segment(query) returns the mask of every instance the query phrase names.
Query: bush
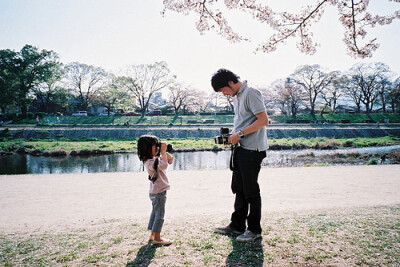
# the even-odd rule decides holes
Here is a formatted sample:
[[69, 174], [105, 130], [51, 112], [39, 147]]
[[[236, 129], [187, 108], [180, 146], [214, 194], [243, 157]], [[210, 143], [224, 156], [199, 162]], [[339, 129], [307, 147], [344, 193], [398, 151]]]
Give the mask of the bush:
[[347, 140], [349, 141], [347, 141], [342, 145], [345, 147], [351, 147], [355, 146], [354, 142]]
[[44, 112], [37, 112], [35, 113], [35, 117], [38, 116], [40, 117], [38, 118], [44, 118], [47, 114]]
[[366, 165], [378, 165], [378, 159], [374, 158], [371, 158], [367, 163]]
[[0, 132], [0, 137], [3, 138], [10, 138], [12, 135], [9, 129], [7, 128], [6, 128]]

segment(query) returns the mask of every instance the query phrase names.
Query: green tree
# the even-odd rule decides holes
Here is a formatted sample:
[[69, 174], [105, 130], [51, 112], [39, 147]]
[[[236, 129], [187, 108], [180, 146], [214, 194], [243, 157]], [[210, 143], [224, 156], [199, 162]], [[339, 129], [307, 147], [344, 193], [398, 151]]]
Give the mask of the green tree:
[[56, 86], [51, 97], [51, 101], [50, 101], [54, 106], [54, 110], [57, 111], [64, 113], [68, 112], [69, 104], [69, 102], [72, 97], [72, 95], [68, 93], [68, 91], [67, 89], [62, 87]]
[[13, 84], [16, 79], [14, 74], [11, 70], [13, 59], [15, 55], [15, 52], [8, 50], [0, 50], [0, 112], [5, 113], [8, 107], [15, 103], [15, 97], [13, 93]]
[[106, 108], [108, 115], [117, 107], [121, 107], [122, 108], [126, 106], [126, 104], [131, 105], [135, 100], [129, 95], [127, 91], [120, 87], [119, 86], [118, 78], [114, 77], [110, 83], [101, 90], [97, 92], [93, 98], [93, 103], [96, 105], [101, 106]]
[[21, 108], [22, 117], [26, 117], [28, 106], [31, 101], [30, 94], [31, 90], [52, 77], [54, 71], [60, 67], [61, 65], [58, 60], [58, 56], [54, 51], [42, 50], [41, 51], [36, 47], [29, 45], [25, 45], [20, 52], [15, 52], [9, 49], [0, 51], [0, 74], [3, 80], [1, 87], [5, 87], [9, 88], [1, 91], [7, 93], [11, 90], [14, 96], [13, 102]]
[[57, 84], [61, 79], [61, 68], [58, 66], [54, 66], [54, 68], [48, 78], [44, 82], [33, 88], [32, 87], [32, 91], [40, 105], [40, 111], [48, 113], [50, 112], [50, 103], [53, 103], [56, 96], [60, 91], [60, 87], [57, 86]]

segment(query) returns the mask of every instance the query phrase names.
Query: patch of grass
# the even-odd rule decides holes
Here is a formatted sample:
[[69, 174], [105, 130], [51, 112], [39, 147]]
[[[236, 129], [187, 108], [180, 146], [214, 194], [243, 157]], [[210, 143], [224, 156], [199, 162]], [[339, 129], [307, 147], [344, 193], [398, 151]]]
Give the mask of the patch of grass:
[[379, 159], [375, 158], [371, 158], [366, 164], [367, 165], [378, 165]]
[[101, 253], [95, 253], [91, 255], [90, 255], [83, 259], [84, 262], [89, 263], [96, 264], [100, 262], [105, 259], [105, 255]]
[[123, 237], [122, 236], [118, 236], [113, 238], [112, 239], [113, 244], [118, 244], [122, 242], [123, 241]]
[[[400, 123], [400, 116], [395, 113], [371, 113], [369, 118], [367, 114], [357, 114], [359, 113], [352, 114], [346, 113], [342, 114], [329, 113], [331, 114], [324, 114], [323, 117], [319, 114], [316, 114], [314, 119], [310, 114], [299, 114], [296, 119], [299, 120], [306, 120], [313, 121], [317, 120], [322, 121], [327, 121], [337, 123], [341, 123], [342, 120], [347, 120], [351, 123], [362, 123], [367, 120], [381, 121], [382, 123], [386, 118], [392, 123]], [[283, 123], [287, 121], [292, 119], [291, 116], [280, 115], [278, 116], [270, 116], [272, 120], [279, 123]]]
[[67, 254], [63, 254], [57, 257], [55, 261], [58, 263], [64, 263], [69, 262], [77, 258], [78, 256], [77, 252], [73, 251], [68, 252]]
[[[204, 120], [213, 120], [215, 124], [233, 124], [233, 115], [219, 114], [213, 114], [211, 115], [181, 115], [177, 117], [173, 115], [147, 116], [142, 117], [140, 116], [91, 116], [85, 117], [63, 116], [58, 118], [54, 116], [42, 116], [40, 123], [42, 125], [123, 125], [127, 122], [131, 125], [179, 125], [196, 124], [202, 125]], [[400, 116], [395, 113], [371, 113], [369, 117], [365, 114], [332, 113], [323, 115], [317, 114], [313, 117], [309, 114], [298, 114], [296, 120], [321, 121], [327, 121], [336, 123], [340, 123], [344, 120], [347, 120], [351, 123], [362, 123], [367, 120], [381, 121], [382, 123], [386, 118], [392, 123], [400, 123]], [[279, 115], [278, 116], [270, 115], [269, 118], [275, 123], [284, 123], [288, 120], [292, 120], [291, 116]], [[31, 118], [19, 120], [18, 123], [25, 124], [35, 124], [35, 120], [34, 117]]]
[[[28, 152], [37, 149], [49, 151], [60, 150], [70, 151], [77, 150], [97, 150], [99, 149], [117, 151], [136, 151], [137, 145], [137, 139], [129, 140], [120, 140], [116, 139], [102, 140], [96, 138], [90, 140], [86, 139], [76, 140], [56, 139], [52, 140], [50, 139], [44, 140], [40, 139], [34, 140], [24, 140], [20, 139], [10, 140], [6, 140], [0, 143], [0, 148], [5, 151], [13, 151], [21, 147], [26, 147]], [[322, 149], [332, 147], [348, 147], [349, 143], [356, 147], [382, 146], [400, 144], [400, 138], [392, 136], [369, 138], [345, 138], [341, 139], [319, 138], [309, 138], [311, 139], [301, 138], [269, 139], [270, 148], [274, 150], [274, 146], [285, 147], [292, 149], [297, 149], [318, 148]], [[173, 138], [163, 140], [173, 145], [174, 149], [188, 149], [205, 148], [209, 149], [218, 148], [225, 148], [221, 145], [216, 146], [214, 142], [213, 138], [187, 138], [183, 139]]]
[[323, 167], [330, 166], [330, 164], [326, 163], [314, 163], [312, 164], [304, 164], [304, 167]]
[[269, 265], [278, 266], [296, 265], [305, 266], [336, 266], [345, 263], [349, 266], [361, 265], [376, 266], [396, 266], [400, 260], [400, 233], [399, 229], [400, 213], [400, 205], [352, 209], [328, 210], [323, 212], [279, 213], [265, 213], [262, 220], [263, 238], [251, 243], [239, 243], [231, 236], [213, 234], [211, 229], [226, 222], [205, 216], [198, 216], [189, 220], [178, 219], [166, 221], [164, 235], [173, 240], [174, 244], [168, 247], [153, 246], [147, 243], [148, 233], [145, 229], [146, 221], [115, 221], [106, 222], [99, 227], [71, 230], [57, 233], [36, 231], [32, 233], [0, 233], [0, 266], [81, 266], [85, 265], [142, 266], [154, 265], [163, 266], [261, 266]]

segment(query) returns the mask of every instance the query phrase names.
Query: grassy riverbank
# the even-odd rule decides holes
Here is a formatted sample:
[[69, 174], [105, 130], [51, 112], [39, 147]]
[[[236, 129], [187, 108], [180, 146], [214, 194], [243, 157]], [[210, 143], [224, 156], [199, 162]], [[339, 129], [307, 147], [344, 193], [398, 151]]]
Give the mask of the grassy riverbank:
[[[124, 125], [128, 123], [130, 125], [178, 125], [213, 124], [223, 125], [226, 124], [230, 125], [233, 124], [233, 115], [227, 114], [211, 114], [207, 115], [181, 115], [177, 117], [173, 115], [147, 116], [142, 117], [138, 116], [91, 116], [85, 117], [63, 116], [59, 117], [53, 116], [43, 116], [40, 121], [40, 125]], [[325, 121], [333, 123], [340, 123], [344, 122], [351, 123], [362, 123], [366, 121], [383, 122], [387, 120], [391, 123], [400, 123], [400, 115], [397, 113], [371, 113], [370, 115], [358, 113], [333, 113], [329, 114], [323, 114], [323, 116], [317, 113], [314, 117], [309, 114], [299, 114], [295, 120], [312, 122], [316, 121]], [[292, 116], [282, 115], [270, 115], [269, 117], [272, 123], [284, 123], [287, 121], [293, 121]], [[33, 114], [28, 118], [15, 120], [15, 124], [36, 124], [35, 117]]]
[[[133, 140], [115, 140], [109, 139], [105, 140], [93, 139], [69, 140], [61, 138], [57, 140], [50, 139], [46, 140], [41, 139], [35, 140], [24, 140], [20, 139], [14, 140], [5, 140], [0, 143], [0, 151], [12, 152], [22, 148], [28, 153], [35, 150], [50, 151], [62, 151], [97, 150], [120, 152], [129, 152], [136, 151], [137, 143], [137, 139]], [[270, 149], [274, 150], [287, 149], [305, 149], [309, 148], [322, 149], [328, 149], [344, 147], [360, 147], [383, 146], [400, 144], [400, 137], [390, 136], [385, 137], [367, 138], [349, 138], [335, 139], [320, 137], [322, 138], [296, 138], [274, 139], [269, 139]], [[185, 139], [166, 139], [167, 142], [173, 145], [174, 149], [210, 149], [223, 148], [223, 146], [216, 146], [213, 139], [209, 138], [187, 138]]]
[[113, 220], [82, 229], [72, 230], [48, 231], [41, 229], [32, 233], [0, 233], [0, 266], [82, 266], [86, 265], [107, 266], [177, 266], [257, 266], [269, 265], [280, 266], [296, 265], [307, 266], [397, 266], [400, 261], [400, 206], [391, 206], [298, 212], [264, 213], [262, 221], [263, 231], [261, 240], [247, 244], [237, 243], [233, 237], [214, 234], [212, 228], [228, 223], [221, 218], [210, 218], [206, 216], [197, 216], [184, 221], [170, 220], [165, 223], [165, 235], [173, 240], [174, 244], [168, 247], [158, 247], [147, 244], [148, 233], [144, 221], [125, 221]]

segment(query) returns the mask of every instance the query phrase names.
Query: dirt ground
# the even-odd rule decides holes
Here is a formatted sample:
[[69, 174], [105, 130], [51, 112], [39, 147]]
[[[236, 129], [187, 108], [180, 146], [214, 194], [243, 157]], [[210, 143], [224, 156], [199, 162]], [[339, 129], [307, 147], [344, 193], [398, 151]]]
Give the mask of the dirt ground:
[[[150, 202], [148, 198], [148, 182], [145, 172], [126, 172], [121, 173], [59, 174], [27, 175], [8, 175], [0, 176], [0, 232], [27, 232], [53, 229], [55, 231], [83, 227], [103, 222], [109, 220], [146, 219], [150, 212]], [[400, 204], [400, 165], [380, 165], [378, 166], [346, 166], [282, 168], [262, 168], [259, 179], [263, 201], [263, 212], [280, 212], [359, 207]], [[204, 216], [215, 216], [228, 219], [233, 208], [234, 195], [230, 191], [231, 172], [227, 170], [204, 170], [200, 171], [168, 171], [171, 187], [168, 194], [166, 217], [177, 219], [181, 217]]]

